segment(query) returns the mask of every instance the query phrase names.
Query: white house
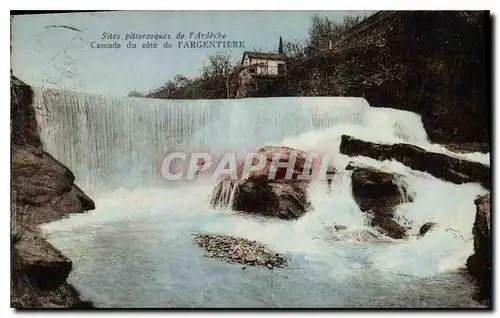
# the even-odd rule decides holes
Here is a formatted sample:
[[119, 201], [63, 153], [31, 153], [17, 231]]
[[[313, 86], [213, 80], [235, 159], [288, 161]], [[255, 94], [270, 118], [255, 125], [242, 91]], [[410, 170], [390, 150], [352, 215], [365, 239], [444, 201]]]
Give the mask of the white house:
[[241, 63], [243, 67], [248, 70], [250, 74], [269, 76], [283, 75], [285, 71], [285, 56], [281, 54], [275, 53], [270, 53], [250, 52], [246, 51], [243, 55]]

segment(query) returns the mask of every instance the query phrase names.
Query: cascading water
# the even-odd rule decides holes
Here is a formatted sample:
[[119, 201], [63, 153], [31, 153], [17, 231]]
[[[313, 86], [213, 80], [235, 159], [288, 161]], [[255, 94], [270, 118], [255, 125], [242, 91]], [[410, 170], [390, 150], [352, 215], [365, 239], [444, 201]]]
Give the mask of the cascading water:
[[213, 192], [211, 196], [210, 202], [213, 207], [224, 208], [228, 208], [226, 209], [232, 210], [235, 196], [239, 188], [238, 184], [228, 179], [220, 181], [215, 187]]
[[[70, 279], [96, 306], [121, 307], [398, 307], [477, 306], [471, 299], [472, 285], [456, 271], [463, 267], [467, 256], [472, 253], [472, 226], [475, 214], [474, 197], [486, 191], [477, 184], [457, 185], [441, 181], [426, 173], [414, 171], [395, 161], [378, 161], [364, 157], [352, 158], [339, 154], [340, 135], [347, 134], [366, 140], [381, 142], [408, 142], [427, 149], [489, 163], [489, 154], [453, 154], [443, 147], [430, 143], [418, 115], [398, 110], [372, 108], [362, 98], [273, 98], [230, 100], [159, 100], [134, 98], [114, 99], [70, 92], [37, 90], [35, 94], [44, 148], [75, 172], [76, 181], [96, 202], [97, 210], [46, 225], [51, 241], [73, 260], [75, 267]], [[225, 209], [211, 209], [209, 202], [214, 182], [202, 181], [168, 182], [162, 179], [157, 166], [168, 151], [205, 149], [214, 152], [255, 150], [265, 145], [282, 145], [330, 154], [337, 171], [329, 193], [324, 183], [313, 180], [308, 192], [314, 209], [295, 221], [272, 220], [238, 215]], [[414, 237], [397, 241], [382, 236], [369, 241], [361, 234], [372, 230], [350, 195], [350, 172], [343, 169], [351, 159], [405, 176], [413, 200], [397, 207], [396, 215], [410, 227]], [[191, 234], [196, 232], [231, 235], [259, 241], [291, 259], [289, 268], [272, 270], [250, 267], [243, 271], [239, 266], [204, 257], [202, 251], [191, 242]], [[437, 223], [437, 227], [422, 238], [415, 237], [420, 226], [429, 221]], [[348, 229], [340, 234], [333, 229], [335, 225], [345, 225]], [[225, 191], [224, 202], [231, 202], [231, 191]]]

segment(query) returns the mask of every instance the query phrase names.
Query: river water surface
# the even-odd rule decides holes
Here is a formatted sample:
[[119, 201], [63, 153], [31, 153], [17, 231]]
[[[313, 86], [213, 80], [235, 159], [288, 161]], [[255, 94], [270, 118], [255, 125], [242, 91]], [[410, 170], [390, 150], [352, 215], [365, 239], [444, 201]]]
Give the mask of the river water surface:
[[[408, 142], [427, 149], [489, 164], [489, 154], [456, 154], [429, 142], [419, 115], [391, 109], [372, 108], [362, 98], [266, 98], [262, 99], [177, 101], [131, 98], [117, 99], [60, 91], [37, 91], [36, 96], [45, 149], [75, 172], [76, 182], [96, 203], [96, 210], [44, 225], [50, 241], [73, 261], [74, 267], [69, 279], [81, 292], [84, 297], [103, 307], [479, 307], [472, 299], [473, 286], [462, 273], [466, 259], [473, 251], [472, 225], [475, 217], [474, 197], [487, 191], [477, 184], [457, 185], [439, 180], [428, 174], [412, 170], [395, 161], [378, 161], [362, 157], [352, 158], [339, 154], [340, 135], [345, 134], [376, 142]], [[231, 211], [211, 209], [208, 204], [213, 185], [209, 180], [168, 182], [160, 176], [158, 164], [169, 151], [207, 149], [214, 152], [255, 150], [266, 145], [284, 145], [328, 154], [338, 171], [329, 193], [324, 183], [313, 180], [309, 193], [314, 210], [295, 221], [271, 220], [245, 216]], [[368, 229], [365, 217], [350, 195], [350, 174], [344, 168], [350, 160], [366, 163], [383, 170], [404, 174], [415, 201], [398, 206], [397, 215], [404, 218], [413, 235], [403, 241], [384, 237], [368, 241], [359, 234]], [[291, 259], [288, 267], [272, 269], [238, 265], [204, 257], [204, 251], [193, 243], [191, 235], [197, 233], [225, 234], [256, 240]], [[437, 228], [421, 238], [416, 237], [420, 226], [429, 221], [438, 223]], [[331, 230], [334, 225], [347, 225], [348, 230], [341, 234]]]

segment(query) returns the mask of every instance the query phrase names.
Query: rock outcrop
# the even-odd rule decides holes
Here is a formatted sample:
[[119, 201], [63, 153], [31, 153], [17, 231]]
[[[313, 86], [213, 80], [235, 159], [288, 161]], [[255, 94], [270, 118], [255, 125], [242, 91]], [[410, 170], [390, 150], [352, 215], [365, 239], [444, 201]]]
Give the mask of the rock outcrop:
[[437, 223], [431, 222], [427, 222], [423, 225], [422, 225], [419, 231], [419, 236], [421, 237], [425, 235], [427, 233], [435, 228], [436, 224]]
[[90, 302], [81, 300], [79, 292], [71, 285], [66, 280], [72, 268], [72, 262], [50, 244], [38, 233], [33, 230], [18, 224], [12, 236], [13, 241], [11, 247], [11, 307], [18, 308], [89, 308], [93, 307]]
[[11, 232], [11, 306], [17, 308], [73, 308], [92, 307], [90, 303], [81, 301], [78, 291], [65, 281], [73, 267], [71, 261], [63, 255], [43, 238], [36, 229], [37, 225], [62, 218], [71, 213], [81, 213], [95, 208], [94, 202], [74, 183], [75, 177], [69, 169], [43, 150], [43, 146], [38, 131], [35, 110], [33, 106], [33, 89], [15, 77], [11, 76]]
[[[214, 189], [211, 201], [212, 206], [229, 206], [233, 210], [286, 219], [297, 219], [312, 208], [307, 195], [307, 188], [309, 184], [310, 180], [301, 180], [298, 176], [304, 174], [313, 174], [314, 164], [308, 169], [306, 165], [307, 153], [303, 151], [285, 147], [264, 147], [258, 150], [267, 158], [267, 162], [264, 167], [255, 171], [250, 173], [248, 177], [237, 180], [232, 180], [228, 178], [221, 180]], [[287, 168], [277, 168], [275, 178], [268, 179], [271, 171], [273, 154], [278, 154], [281, 162], [288, 162], [291, 155], [296, 155], [296, 159], [292, 173], [290, 178], [286, 178]], [[242, 176], [243, 164], [238, 167], [238, 177]], [[334, 173], [334, 168], [330, 166], [329, 173]]]
[[364, 141], [343, 134], [341, 141], [340, 148], [340, 153], [350, 156], [363, 156], [372, 158], [380, 161], [393, 159], [398, 161], [415, 170], [426, 172], [440, 179], [458, 184], [470, 182], [475, 183], [479, 183], [486, 188], [490, 189], [490, 167], [480, 163], [457, 158], [438, 153], [430, 152], [414, 145], [402, 143], [391, 144], [382, 144]]
[[373, 168], [363, 167], [356, 167], [352, 169], [351, 180], [351, 185], [353, 198], [362, 212], [369, 213], [369, 217], [371, 226], [378, 227], [388, 236], [397, 239], [404, 238], [408, 229], [401, 225], [393, 219], [394, 215], [394, 208], [398, 205], [409, 201], [410, 199], [407, 193], [406, 185], [402, 179], [404, 177], [391, 173], [384, 172]]
[[27, 221], [32, 225], [44, 223], [62, 218], [67, 215], [73, 213], [82, 213], [82, 212], [95, 209], [95, 204], [74, 182], [75, 178], [72, 172], [65, 166], [52, 157], [51, 155], [43, 151], [36, 153], [27, 148], [19, 147], [15, 147], [12, 152], [11, 173], [11, 183], [14, 196], [18, 203], [29, 207], [29, 215], [24, 215]]
[[467, 271], [476, 279], [478, 286], [478, 290], [476, 294], [476, 299], [481, 302], [490, 305], [491, 301], [491, 216], [491, 200], [489, 192], [488, 194], [479, 197], [475, 200], [476, 208], [476, 218], [473, 226], [474, 244], [474, 254], [469, 257], [467, 261]]
[[277, 267], [283, 267], [287, 265], [287, 258], [271, 251], [265, 246], [257, 242], [242, 238], [237, 238], [229, 236], [201, 234], [193, 235], [193, 240], [201, 247], [205, 248], [208, 252], [205, 256], [216, 258], [223, 259], [230, 263], [236, 263], [254, 266], [264, 266], [270, 269]]

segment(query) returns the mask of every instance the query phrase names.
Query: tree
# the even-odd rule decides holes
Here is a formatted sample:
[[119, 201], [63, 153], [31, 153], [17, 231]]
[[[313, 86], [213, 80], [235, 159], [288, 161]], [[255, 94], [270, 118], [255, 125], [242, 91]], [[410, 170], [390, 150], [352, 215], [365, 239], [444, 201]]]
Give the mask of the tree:
[[230, 97], [229, 90], [231, 86], [231, 80], [236, 72], [235, 68], [231, 66], [229, 54], [218, 53], [209, 57], [207, 65], [203, 67], [201, 76], [196, 78], [190, 79], [182, 75], [176, 75], [173, 79], [168, 81], [163, 85], [146, 94], [145, 97], [163, 99], [221, 99]]
[[202, 77], [204, 81], [204, 88], [207, 98], [227, 98], [228, 94], [228, 84], [230, 75], [231, 65], [230, 58], [228, 54], [218, 53], [214, 55], [209, 57], [209, 64], [203, 68]]
[[305, 56], [307, 51], [307, 43], [304, 41], [286, 41], [283, 48], [283, 53], [287, 58], [292, 59], [297, 59], [301, 58]]
[[314, 15], [311, 22], [311, 26], [309, 30], [309, 46], [317, 50], [322, 49], [329, 47], [329, 43], [332, 42], [334, 43], [339, 40], [346, 32], [357, 24], [361, 21], [363, 17], [359, 16], [344, 16], [343, 21], [338, 22], [331, 20], [327, 17], [322, 17], [318, 15]]
[[218, 53], [209, 57], [209, 64], [203, 68], [202, 76], [207, 77], [222, 77], [226, 75], [231, 67], [230, 59], [228, 54]]

